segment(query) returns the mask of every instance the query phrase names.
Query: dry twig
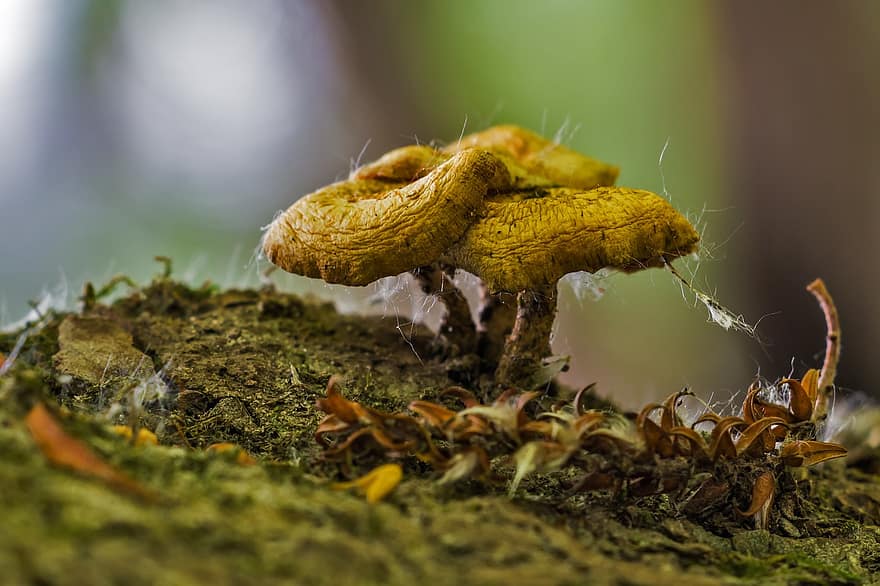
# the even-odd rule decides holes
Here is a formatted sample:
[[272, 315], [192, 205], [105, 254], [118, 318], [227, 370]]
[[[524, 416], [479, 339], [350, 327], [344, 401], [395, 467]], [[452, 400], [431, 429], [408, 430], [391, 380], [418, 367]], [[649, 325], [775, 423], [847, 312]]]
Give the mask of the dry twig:
[[826, 415], [829, 396], [832, 392], [841, 348], [841, 332], [837, 310], [833, 300], [822, 279], [818, 278], [809, 284], [806, 288], [817, 300], [825, 317], [827, 331], [826, 340], [826, 351], [818, 385], [819, 389], [819, 399], [817, 403], [817, 417]]

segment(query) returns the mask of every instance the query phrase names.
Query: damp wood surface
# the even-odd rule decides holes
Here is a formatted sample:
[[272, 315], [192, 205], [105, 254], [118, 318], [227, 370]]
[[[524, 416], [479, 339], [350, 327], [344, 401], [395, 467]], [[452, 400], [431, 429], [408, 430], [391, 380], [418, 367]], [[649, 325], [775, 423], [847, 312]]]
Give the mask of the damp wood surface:
[[[432, 334], [420, 328], [398, 330], [394, 318], [340, 316], [330, 304], [267, 290], [218, 291], [192, 288], [163, 277], [110, 305], [95, 304], [86, 314], [47, 315], [43, 328], [31, 334], [14, 364], [0, 380], [0, 568], [0, 584], [229, 584], [254, 583], [353, 584], [697, 584], [859, 584], [880, 581], [880, 488], [876, 453], [858, 468], [840, 460], [809, 470], [811, 513], [807, 532], [773, 524], [771, 531], [755, 530], [752, 522], [720, 511], [697, 520], [679, 512], [667, 497], [623, 498], [600, 492], [563, 498], [571, 479], [565, 472], [527, 477], [513, 498], [507, 496], [508, 485], [470, 482], [440, 487], [432, 470], [414, 459], [403, 459], [403, 482], [388, 496], [373, 505], [354, 492], [333, 490], [333, 484], [350, 479], [322, 460], [313, 435], [323, 415], [316, 407], [332, 375], [340, 375], [345, 398], [386, 412], [403, 411], [412, 400], [434, 401], [448, 385], [453, 364], [431, 357]], [[27, 429], [27, 413], [38, 402], [47, 404], [65, 430], [112, 467], [159, 498], [148, 502], [85, 474], [51, 464]], [[156, 432], [159, 445], [135, 445], [112, 430], [122, 411], [127, 423]], [[0, 334], [0, 354], [9, 357], [21, 332]], [[233, 443], [257, 461], [246, 466], [236, 452], [206, 447]], [[353, 463], [353, 473], [365, 473], [373, 463]], [[130, 399], [139, 391], [145, 402], [135, 409]]]

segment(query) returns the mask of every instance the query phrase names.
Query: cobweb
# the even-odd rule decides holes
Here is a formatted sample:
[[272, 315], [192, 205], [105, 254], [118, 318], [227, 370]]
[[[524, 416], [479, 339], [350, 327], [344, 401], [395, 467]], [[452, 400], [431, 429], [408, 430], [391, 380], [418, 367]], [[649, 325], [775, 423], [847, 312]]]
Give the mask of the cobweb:
[[605, 295], [607, 288], [607, 280], [612, 272], [610, 269], [601, 269], [593, 273], [582, 271], [570, 273], [564, 276], [560, 279], [560, 283], [571, 288], [577, 300], [582, 304], [586, 301], [598, 301]]

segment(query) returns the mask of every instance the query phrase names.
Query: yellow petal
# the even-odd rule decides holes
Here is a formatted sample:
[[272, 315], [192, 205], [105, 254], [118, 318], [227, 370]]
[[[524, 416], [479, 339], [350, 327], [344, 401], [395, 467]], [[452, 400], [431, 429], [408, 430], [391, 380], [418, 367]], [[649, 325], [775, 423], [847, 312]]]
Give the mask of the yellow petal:
[[239, 465], [248, 466], [256, 464], [256, 460], [246, 451], [236, 444], [229, 442], [221, 442], [212, 444], [206, 448], [206, 451], [216, 453], [237, 452], [235, 460]]
[[[153, 445], [158, 445], [158, 438], [153, 432], [144, 428], [140, 428], [138, 431], [137, 436], [134, 442], [134, 446]], [[115, 425], [111, 428], [114, 433], [123, 437], [128, 440], [131, 440], [133, 432], [131, 426], [121, 425]]]
[[110, 428], [114, 433], [124, 438], [125, 439], [130, 440], [132, 436], [132, 430], [130, 426], [124, 425], [114, 425]]
[[394, 490], [402, 479], [403, 475], [401, 466], [395, 463], [391, 463], [378, 466], [363, 476], [350, 481], [332, 484], [332, 490], [339, 490], [356, 489], [364, 495], [368, 503], [373, 504], [379, 502]]

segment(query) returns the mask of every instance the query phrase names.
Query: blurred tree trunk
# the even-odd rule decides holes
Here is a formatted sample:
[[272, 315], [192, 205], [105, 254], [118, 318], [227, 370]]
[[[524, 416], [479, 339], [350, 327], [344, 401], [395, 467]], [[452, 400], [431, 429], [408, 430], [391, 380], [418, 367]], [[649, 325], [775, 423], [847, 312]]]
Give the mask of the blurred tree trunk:
[[825, 279], [838, 304], [843, 327], [844, 350], [838, 385], [878, 393], [868, 382], [880, 379], [880, 363], [875, 356], [880, 340], [880, 312], [877, 299], [880, 274], [876, 252], [880, 243], [880, 75], [878, 68], [880, 4], [854, 1], [832, 3], [796, 0], [770, 2], [731, 0], [719, 6], [722, 46], [729, 67], [730, 131], [734, 205], [745, 224], [731, 244], [731, 255], [751, 317], [783, 310], [783, 314], [766, 318], [760, 329], [772, 344], [768, 349], [773, 364], [762, 369], [766, 374], [784, 372], [791, 357], [796, 357], [795, 369], [821, 362], [823, 322], [820, 312], [803, 287], [817, 275]]
[[334, 0], [323, 5], [336, 29], [341, 56], [345, 60], [363, 99], [370, 102], [367, 106], [371, 116], [370, 124], [373, 138], [369, 149], [372, 154], [381, 153], [413, 141], [415, 131], [426, 141], [449, 134], [443, 129], [432, 125], [430, 118], [425, 119], [412, 91], [413, 85], [421, 81], [409, 78], [408, 54], [415, 49], [404, 45], [400, 27], [412, 25], [396, 15], [399, 6], [387, 0], [364, 2], [353, 0]]

